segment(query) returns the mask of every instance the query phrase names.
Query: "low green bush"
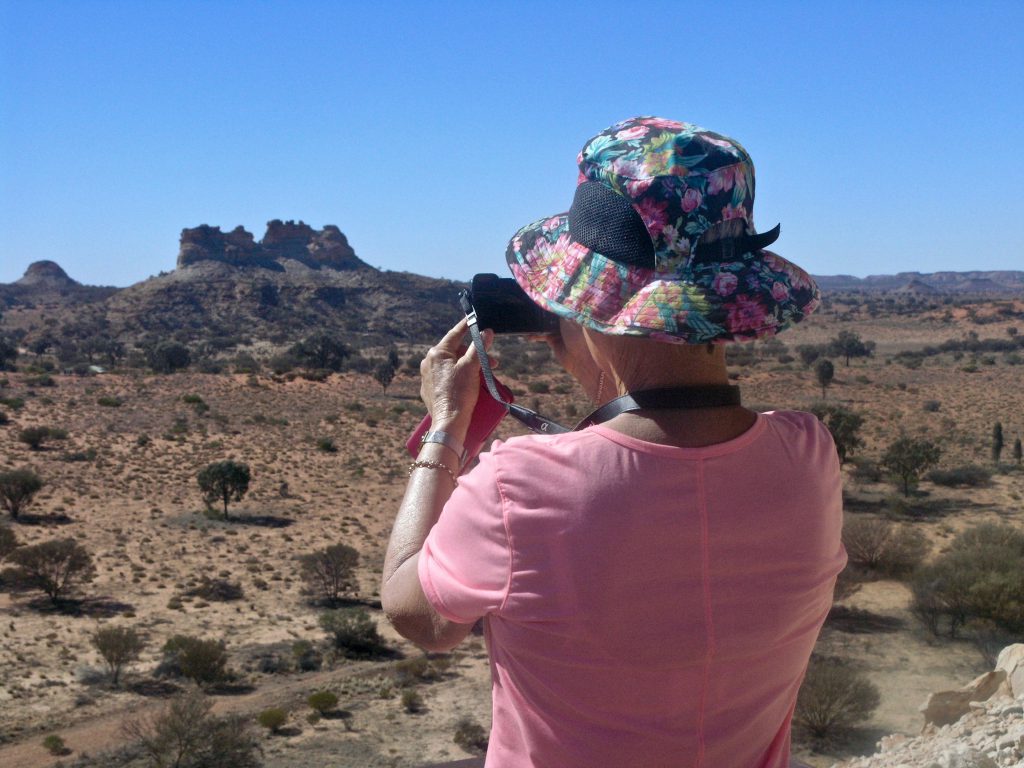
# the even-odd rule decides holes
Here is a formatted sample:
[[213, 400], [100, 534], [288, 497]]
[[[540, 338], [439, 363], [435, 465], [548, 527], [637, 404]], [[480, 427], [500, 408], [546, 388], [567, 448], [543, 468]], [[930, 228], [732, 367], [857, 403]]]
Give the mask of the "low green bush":
[[320, 617], [320, 624], [333, 638], [334, 645], [343, 655], [357, 658], [381, 655], [386, 649], [383, 640], [379, 634], [375, 622], [364, 608], [343, 608], [324, 612]]
[[927, 476], [928, 480], [938, 485], [949, 487], [977, 487], [986, 485], [990, 481], [992, 474], [991, 470], [984, 467], [971, 464], [949, 469], [938, 469], [930, 471]]
[[228, 655], [223, 642], [214, 640], [181, 635], [175, 635], [166, 642], [163, 649], [164, 661], [157, 670], [161, 673], [189, 678], [201, 685], [220, 682], [227, 678], [226, 666]]
[[313, 693], [307, 698], [307, 702], [310, 707], [322, 715], [331, 711], [336, 708], [339, 700], [337, 695], [330, 691], [323, 690]]
[[404, 709], [410, 713], [417, 713], [423, 710], [424, 704], [422, 696], [414, 689], [405, 689], [401, 696], [401, 702]]
[[43, 740], [42, 745], [51, 755], [60, 756], [70, 753], [63, 739], [58, 735], [47, 735]]
[[278, 707], [272, 707], [264, 710], [257, 716], [258, 723], [272, 733], [278, 733], [287, 721], [288, 715], [286, 711]]
[[309, 640], [296, 640], [292, 646], [292, 653], [295, 663], [296, 668], [301, 671], [315, 671], [321, 668], [323, 659], [321, 654]]

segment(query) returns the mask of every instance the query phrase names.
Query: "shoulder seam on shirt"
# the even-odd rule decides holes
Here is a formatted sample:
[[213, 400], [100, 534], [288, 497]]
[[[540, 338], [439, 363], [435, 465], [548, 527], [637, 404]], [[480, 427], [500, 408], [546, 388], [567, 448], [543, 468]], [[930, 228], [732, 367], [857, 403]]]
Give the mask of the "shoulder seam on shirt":
[[509, 509], [505, 491], [500, 478], [500, 467], [497, 455], [491, 455], [494, 462], [494, 470], [495, 484], [500, 498], [502, 519], [506, 537], [506, 549], [508, 557], [508, 573], [503, 597], [496, 613], [500, 614], [505, 608], [510, 594], [513, 569], [513, 550], [508, 511]]

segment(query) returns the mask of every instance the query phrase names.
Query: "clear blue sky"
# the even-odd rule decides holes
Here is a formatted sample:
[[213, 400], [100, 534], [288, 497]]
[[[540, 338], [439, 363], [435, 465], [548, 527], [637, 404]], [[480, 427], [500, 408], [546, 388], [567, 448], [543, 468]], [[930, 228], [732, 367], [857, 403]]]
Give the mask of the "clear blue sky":
[[227, 230], [241, 224], [260, 238], [269, 219], [301, 219], [317, 227], [337, 223], [362, 259], [375, 266], [463, 280], [478, 271], [502, 271], [505, 243], [518, 226], [569, 207], [575, 182], [575, 154], [588, 137], [617, 120], [645, 113], [694, 122], [738, 138], [752, 154], [758, 171], [757, 223], [762, 230], [783, 223], [776, 250], [817, 274], [1024, 268], [1024, 2], [969, 2], [600, 2], [253, 2], [0, 0], [0, 282], [14, 281], [32, 260], [56, 259], [73, 278], [92, 284], [126, 285], [175, 266], [180, 229], [206, 223]]

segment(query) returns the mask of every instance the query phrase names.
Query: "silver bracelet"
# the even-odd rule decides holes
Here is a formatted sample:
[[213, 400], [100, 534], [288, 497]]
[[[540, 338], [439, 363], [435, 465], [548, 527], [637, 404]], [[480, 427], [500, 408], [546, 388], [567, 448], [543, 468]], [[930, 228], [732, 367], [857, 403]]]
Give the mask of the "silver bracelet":
[[421, 439], [421, 445], [428, 443], [436, 443], [440, 444], [454, 452], [458, 458], [460, 468], [465, 464], [466, 458], [466, 452], [463, 444], [447, 433], [441, 430], [432, 430], [425, 433]]

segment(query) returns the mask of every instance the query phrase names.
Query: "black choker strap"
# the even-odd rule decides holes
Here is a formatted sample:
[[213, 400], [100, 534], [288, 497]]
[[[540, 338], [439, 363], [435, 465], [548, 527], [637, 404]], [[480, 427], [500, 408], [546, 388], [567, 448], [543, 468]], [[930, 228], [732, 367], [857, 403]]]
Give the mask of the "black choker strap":
[[624, 413], [648, 409], [658, 410], [669, 409], [692, 409], [741, 405], [739, 386], [727, 385], [716, 386], [685, 387], [644, 390], [625, 394], [602, 405], [577, 424], [573, 431], [581, 430], [593, 425], [602, 423]]

